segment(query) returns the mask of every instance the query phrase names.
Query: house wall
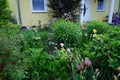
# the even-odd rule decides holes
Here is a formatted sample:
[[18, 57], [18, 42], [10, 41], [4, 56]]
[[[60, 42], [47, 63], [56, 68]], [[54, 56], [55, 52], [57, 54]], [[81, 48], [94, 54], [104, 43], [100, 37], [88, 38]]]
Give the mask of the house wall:
[[16, 1], [18, 0], [8, 0], [10, 5], [10, 10], [11, 8], [12, 12], [11, 14], [13, 18], [17, 21], [18, 24], [19, 22], [18, 11], [17, 2]]
[[[38, 25], [38, 21], [40, 20], [42, 22], [48, 22], [48, 21], [50, 17], [48, 16], [48, 12], [33, 12], [32, 13], [30, 0], [19, 0], [20, 2], [20, 10], [22, 22], [22, 25], [25, 26]], [[17, 0], [9, 0], [10, 4], [10, 6], [13, 12], [12, 15], [13, 16], [17, 18], [17, 22], [19, 23], [18, 9], [17, 4]]]
[[[97, 11], [96, 7], [97, 9], [97, 0], [95, 3], [95, 0], [92, 0], [91, 6], [92, 4], [91, 9], [90, 21], [91, 20], [95, 20], [99, 19], [103, 20], [107, 17], [104, 16], [108, 16], [109, 12], [110, 2], [110, 0], [106, 0], [105, 11]], [[114, 11], [115, 12], [119, 11], [118, 10], [119, 0], [115, 0]]]
[[20, 7], [21, 11], [20, 9], [21, 13], [22, 25], [27, 25], [25, 26], [30, 25], [38, 25], [38, 20], [40, 20], [42, 22], [46, 22], [44, 21], [48, 22], [49, 18], [48, 13], [46, 12], [32, 12], [31, 9], [31, 5], [30, 0], [20, 0]]
[[[38, 25], [38, 20], [40, 20], [42, 22], [48, 22], [49, 18], [50, 20], [50, 15], [49, 17], [48, 12], [32, 12], [31, 9], [31, 5], [30, 0], [19, 0], [20, 2], [20, 10], [21, 14], [22, 24], [24, 26]], [[97, 7], [95, 0], [91, 0], [92, 2], [91, 3], [90, 20], [105, 19], [105, 16], [107, 16], [109, 12], [110, 0], [106, 0], [106, 6], [105, 11], [103, 11], [101, 12], [96, 10], [96, 5]], [[11, 8], [13, 12], [12, 11], [12, 15], [17, 21], [19, 23], [18, 8], [17, 4], [17, 0], [9, 0], [10, 4], [10, 8]], [[115, 0], [114, 11], [115, 12], [119, 11], [118, 10], [119, 0]]]
[[118, 12], [119, 0], [115, 0], [114, 11], [114, 12]]

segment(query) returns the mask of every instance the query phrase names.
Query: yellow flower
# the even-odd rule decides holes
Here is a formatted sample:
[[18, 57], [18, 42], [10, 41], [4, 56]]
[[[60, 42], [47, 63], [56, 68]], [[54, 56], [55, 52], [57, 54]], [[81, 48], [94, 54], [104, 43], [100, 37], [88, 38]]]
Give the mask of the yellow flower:
[[86, 26], [86, 22], [84, 20], [81, 24], [83, 30], [86, 29], [85, 24]]
[[120, 72], [120, 66], [117, 68], [118, 72]]
[[94, 35], [97, 31], [96, 29], [93, 29], [93, 30]]
[[85, 26], [86, 22], [84, 20], [81, 24], [82, 27]]
[[102, 22], [102, 20], [100, 19], [96, 19], [100, 22]]

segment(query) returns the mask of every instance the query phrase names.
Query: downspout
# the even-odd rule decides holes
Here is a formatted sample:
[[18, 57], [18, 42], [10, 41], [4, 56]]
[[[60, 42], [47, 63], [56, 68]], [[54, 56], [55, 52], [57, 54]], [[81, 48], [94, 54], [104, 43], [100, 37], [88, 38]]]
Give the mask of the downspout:
[[18, 0], [17, 1], [18, 12], [18, 16], [20, 27], [22, 27], [22, 23], [21, 16], [20, 5], [20, 1]]
[[110, 5], [108, 18], [108, 23], [111, 24], [112, 24], [112, 19], [113, 15], [114, 7], [115, 0], [110, 0]]
[[120, 19], [120, 0], [119, 0], [118, 11], [118, 16]]

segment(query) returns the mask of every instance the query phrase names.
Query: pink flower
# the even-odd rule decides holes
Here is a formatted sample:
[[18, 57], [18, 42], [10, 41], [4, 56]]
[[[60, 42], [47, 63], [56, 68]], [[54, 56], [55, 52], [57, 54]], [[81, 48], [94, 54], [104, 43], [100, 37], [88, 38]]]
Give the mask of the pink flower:
[[80, 62], [77, 66], [77, 72], [79, 75], [82, 69], [82, 65], [81, 67]]
[[85, 58], [85, 62], [84, 63], [86, 67], [90, 67], [91, 63], [90, 59], [89, 58]]

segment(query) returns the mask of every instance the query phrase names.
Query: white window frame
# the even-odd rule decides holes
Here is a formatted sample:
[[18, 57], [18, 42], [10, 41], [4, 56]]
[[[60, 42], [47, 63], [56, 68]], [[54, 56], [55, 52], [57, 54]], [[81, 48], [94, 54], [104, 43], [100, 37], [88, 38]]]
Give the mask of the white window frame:
[[33, 10], [33, 7], [32, 0], [30, 0], [31, 7], [31, 11], [34, 12], [47, 12], [47, 7], [46, 0], [44, 0], [44, 10]]
[[99, 10], [98, 7], [98, 0], [97, 0], [96, 11], [105, 11], [106, 5], [106, 0], [103, 0], [103, 9]]

